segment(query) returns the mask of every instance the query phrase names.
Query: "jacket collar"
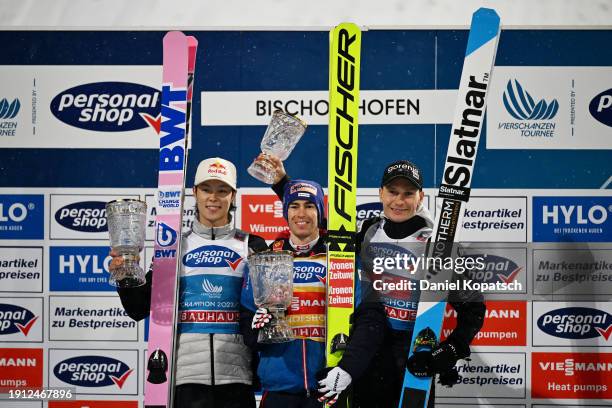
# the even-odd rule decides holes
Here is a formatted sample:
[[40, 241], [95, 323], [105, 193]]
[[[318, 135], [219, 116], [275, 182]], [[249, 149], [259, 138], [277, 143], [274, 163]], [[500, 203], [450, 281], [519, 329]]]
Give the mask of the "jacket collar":
[[209, 227], [202, 224], [196, 219], [194, 219], [193, 225], [192, 229], [194, 233], [203, 238], [208, 239], [225, 239], [230, 237], [234, 234], [235, 230], [231, 218], [229, 223], [223, 226], [217, 227]]

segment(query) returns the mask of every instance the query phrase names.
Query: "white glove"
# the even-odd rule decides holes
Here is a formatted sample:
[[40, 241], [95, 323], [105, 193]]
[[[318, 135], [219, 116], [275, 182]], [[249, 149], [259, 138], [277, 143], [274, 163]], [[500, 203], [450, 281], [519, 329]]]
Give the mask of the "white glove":
[[272, 320], [272, 316], [268, 311], [266, 308], [258, 308], [253, 318], [251, 328], [254, 329], [260, 329], [270, 322]]
[[351, 383], [352, 379], [351, 375], [347, 372], [339, 367], [336, 367], [329, 371], [325, 379], [318, 382], [319, 386], [318, 392], [324, 395], [319, 398], [319, 402], [325, 402], [329, 405], [335, 404], [341, 392], [345, 390]]

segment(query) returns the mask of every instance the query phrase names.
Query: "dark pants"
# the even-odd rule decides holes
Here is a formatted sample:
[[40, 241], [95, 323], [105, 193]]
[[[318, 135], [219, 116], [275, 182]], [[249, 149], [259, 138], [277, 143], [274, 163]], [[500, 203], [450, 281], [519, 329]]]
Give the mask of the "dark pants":
[[[389, 330], [385, 337], [384, 343], [363, 376], [357, 381], [354, 387], [354, 395], [352, 408], [381, 408], [398, 407], [402, 389], [403, 381], [410, 342], [410, 333], [398, 331]], [[433, 381], [427, 408], [433, 408], [435, 398]]]
[[[315, 390], [311, 395], [308, 396], [304, 393], [299, 394], [283, 392], [265, 391], [260, 402], [259, 408], [321, 408], [325, 405], [318, 401], [318, 396]], [[340, 395], [333, 408], [347, 408], [347, 399], [348, 389], [346, 392]]]
[[322, 408], [323, 404], [318, 401], [316, 395], [297, 394], [269, 391], [265, 391], [262, 396], [259, 408]]
[[185, 384], [176, 386], [174, 398], [174, 408], [255, 408], [256, 404], [253, 387], [251, 385], [236, 383], [235, 384], [219, 385], [214, 386], [199, 384]]

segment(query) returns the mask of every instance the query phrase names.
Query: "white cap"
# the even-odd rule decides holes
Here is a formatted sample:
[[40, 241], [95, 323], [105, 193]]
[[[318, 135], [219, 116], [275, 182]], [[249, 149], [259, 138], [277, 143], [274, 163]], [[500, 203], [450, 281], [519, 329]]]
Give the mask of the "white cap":
[[236, 190], [236, 182], [237, 178], [236, 173], [236, 169], [233, 163], [221, 158], [216, 157], [203, 160], [198, 165], [195, 177], [194, 184], [196, 186], [208, 180], [219, 180], [230, 186], [232, 189]]

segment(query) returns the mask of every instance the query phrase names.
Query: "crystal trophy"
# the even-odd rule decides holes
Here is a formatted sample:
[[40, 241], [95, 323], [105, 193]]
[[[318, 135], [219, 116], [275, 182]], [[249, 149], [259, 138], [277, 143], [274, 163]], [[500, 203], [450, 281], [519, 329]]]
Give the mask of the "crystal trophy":
[[144, 249], [146, 217], [146, 203], [142, 201], [131, 199], [119, 200], [112, 201], [106, 204], [106, 215], [110, 239], [110, 247], [120, 256], [122, 256], [124, 261], [122, 265], [110, 272], [109, 283], [110, 285], [122, 288], [128, 288], [142, 286], [146, 282], [144, 270], [139, 266], [139, 253]]
[[293, 292], [293, 255], [288, 251], [266, 251], [251, 255], [248, 259], [249, 272], [253, 290], [254, 301], [257, 306], [266, 308], [273, 316], [271, 322], [259, 330], [258, 342], [263, 344], [289, 342], [295, 339], [285, 317], [285, 312], [291, 303]]
[[272, 154], [278, 157], [281, 161], [285, 161], [306, 130], [307, 126], [302, 120], [281, 110], [275, 110], [261, 142], [261, 149], [264, 155], [255, 160], [247, 170], [250, 175], [263, 182], [269, 184], [273, 184], [276, 174], [273, 164], [266, 158], [266, 154]]

